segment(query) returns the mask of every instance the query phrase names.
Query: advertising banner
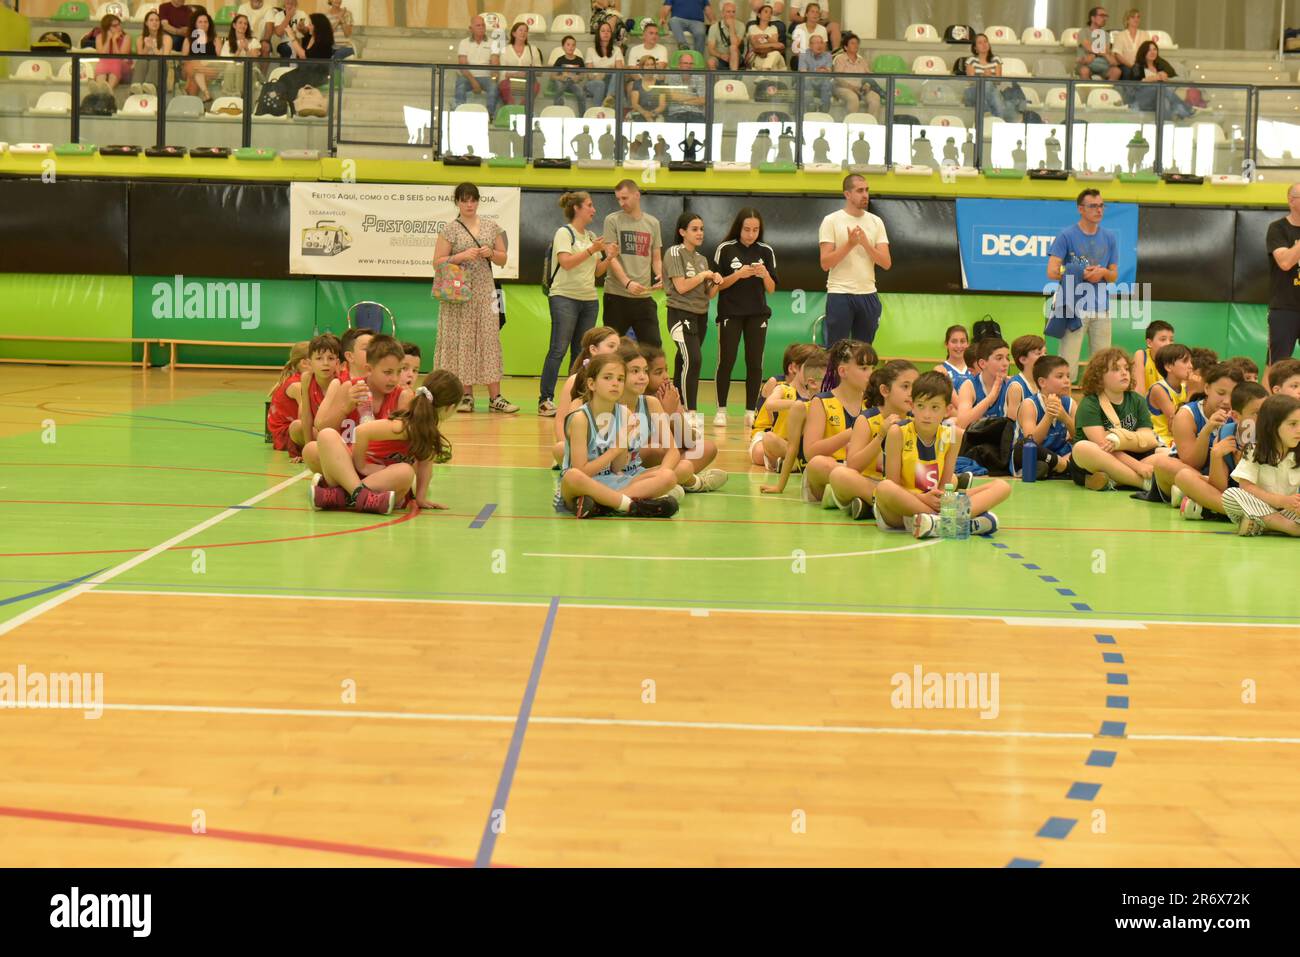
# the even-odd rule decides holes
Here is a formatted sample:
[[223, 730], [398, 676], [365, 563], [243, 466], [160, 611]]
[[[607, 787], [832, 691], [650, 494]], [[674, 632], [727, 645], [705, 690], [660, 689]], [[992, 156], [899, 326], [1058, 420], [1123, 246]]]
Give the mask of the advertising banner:
[[[319, 276], [358, 276], [432, 278], [433, 253], [440, 229], [458, 215], [453, 186], [326, 183], [293, 183], [290, 194], [290, 273]], [[504, 231], [508, 257], [505, 267], [493, 267], [497, 279], [517, 279], [519, 274], [520, 189], [516, 187], [480, 187], [479, 218], [494, 220]]]

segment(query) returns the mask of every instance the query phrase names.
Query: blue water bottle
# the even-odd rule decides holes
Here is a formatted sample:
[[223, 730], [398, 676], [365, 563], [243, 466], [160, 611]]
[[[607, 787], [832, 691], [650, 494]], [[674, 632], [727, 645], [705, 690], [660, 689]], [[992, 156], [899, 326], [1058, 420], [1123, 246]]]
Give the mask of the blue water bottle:
[[1022, 447], [1022, 470], [1021, 475], [1022, 481], [1028, 483], [1036, 481], [1036, 476], [1038, 460], [1036, 443], [1031, 436], [1025, 436]]

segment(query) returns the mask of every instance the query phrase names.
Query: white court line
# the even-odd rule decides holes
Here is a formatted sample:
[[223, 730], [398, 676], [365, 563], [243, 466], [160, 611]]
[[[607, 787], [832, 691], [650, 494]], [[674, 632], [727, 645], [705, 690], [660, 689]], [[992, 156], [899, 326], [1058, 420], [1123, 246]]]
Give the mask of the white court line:
[[103, 584], [230, 517], [239, 514], [244, 507], [251, 506], [277, 493], [310, 473], [305, 470], [255, 495], [236, 506], [225, 510], [134, 557], [73, 587], [68, 589], [14, 617], [0, 624], [0, 637], [5, 635], [24, 624], [80, 595], [88, 593], [98, 585]]
[[[771, 733], [926, 736], [948, 736], [1014, 739], [1185, 741], [1208, 743], [1254, 743], [1300, 745], [1300, 737], [1266, 737], [1162, 734], [1136, 734], [1118, 738], [1109, 738], [1090, 732], [1057, 732], [981, 729], [946, 729], [862, 726], [774, 724], [576, 717], [572, 716], [532, 716], [529, 723], [559, 726], [636, 727], [676, 730], [714, 730]], [[516, 715], [376, 711], [225, 706], [118, 703], [104, 703], [104, 711], [204, 714], [235, 716], [307, 717], [461, 723], [484, 723], [513, 724], [518, 720]], [[12, 704], [0, 705], [0, 710], [59, 710], [84, 711], [86, 707], [60, 703], [18, 707]]]
[[798, 550], [774, 556], [655, 556], [644, 555], [551, 553], [522, 553], [524, 557], [617, 560], [653, 561], [670, 561], [674, 562], [693, 561], [720, 562], [785, 561], [799, 559], [814, 559], [856, 557], [912, 550], [939, 544], [940, 539], [933, 539], [902, 546], [858, 551], [818, 554], [800, 554]]

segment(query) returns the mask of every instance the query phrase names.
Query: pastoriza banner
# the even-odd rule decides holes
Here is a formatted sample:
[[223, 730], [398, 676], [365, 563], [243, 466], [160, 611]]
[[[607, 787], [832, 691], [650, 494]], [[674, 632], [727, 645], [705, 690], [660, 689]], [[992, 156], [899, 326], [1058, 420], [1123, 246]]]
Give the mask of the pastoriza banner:
[[[453, 186], [310, 183], [291, 184], [290, 233], [290, 273], [319, 276], [358, 276], [432, 278], [432, 259], [439, 230], [458, 215]], [[521, 190], [517, 187], [480, 187], [479, 216], [496, 222], [506, 235], [507, 261], [504, 267], [493, 267], [497, 279], [518, 279]]]

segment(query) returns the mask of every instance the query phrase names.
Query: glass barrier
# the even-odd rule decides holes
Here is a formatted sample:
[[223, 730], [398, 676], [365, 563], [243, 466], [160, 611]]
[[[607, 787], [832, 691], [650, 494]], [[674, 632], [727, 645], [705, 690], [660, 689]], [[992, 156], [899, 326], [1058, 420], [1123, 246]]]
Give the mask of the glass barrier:
[[1221, 173], [1241, 175], [1246, 157], [1245, 140], [1249, 107], [1249, 90], [1245, 88], [1211, 87], [1207, 88], [1167, 83], [1159, 94], [1163, 99], [1161, 171], [1191, 173], [1204, 176]]
[[984, 81], [985, 111], [982, 121], [983, 133], [981, 167], [1003, 169], [1064, 169], [1064, 135], [1068, 94], [1061, 81], [1018, 78]]
[[794, 117], [796, 90], [793, 76], [787, 72], [757, 73], [717, 73], [712, 88], [713, 110], [709, 159], [714, 162], [748, 163], [752, 167], [774, 162], [796, 162], [795, 152]]
[[709, 132], [706, 122], [708, 82], [713, 76], [695, 69], [695, 56], [687, 51], [678, 62], [689, 69], [678, 71], [640, 71], [627, 74], [622, 103], [625, 107], [622, 125], [626, 159], [664, 163], [689, 157], [704, 161]]
[[979, 81], [965, 77], [926, 76], [894, 78], [893, 98], [891, 162], [937, 168], [941, 165], [963, 165], [963, 148], [973, 160], [976, 122], [975, 105]]
[[1281, 166], [1294, 167], [1300, 166], [1300, 87], [1259, 89], [1257, 107], [1255, 149], [1256, 163], [1260, 168]]
[[1080, 82], [1074, 86], [1074, 121], [1070, 168], [1097, 172], [1126, 173], [1153, 172], [1156, 164], [1156, 91], [1142, 88], [1147, 84], [1122, 82], [1114, 83]]
[[[420, 64], [372, 64], [350, 59], [332, 63], [335, 83], [339, 85], [337, 130], [340, 142], [374, 145], [405, 145], [429, 147], [433, 145], [433, 105], [435, 101], [438, 68]], [[467, 123], [454, 152], [465, 153], [471, 147], [476, 155], [489, 155], [486, 130], [488, 113], [484, 104], [475, 103], [482, 122]], [[449, 132], [448, 118], [451, 110], [440, 110], [444, 143]]]

